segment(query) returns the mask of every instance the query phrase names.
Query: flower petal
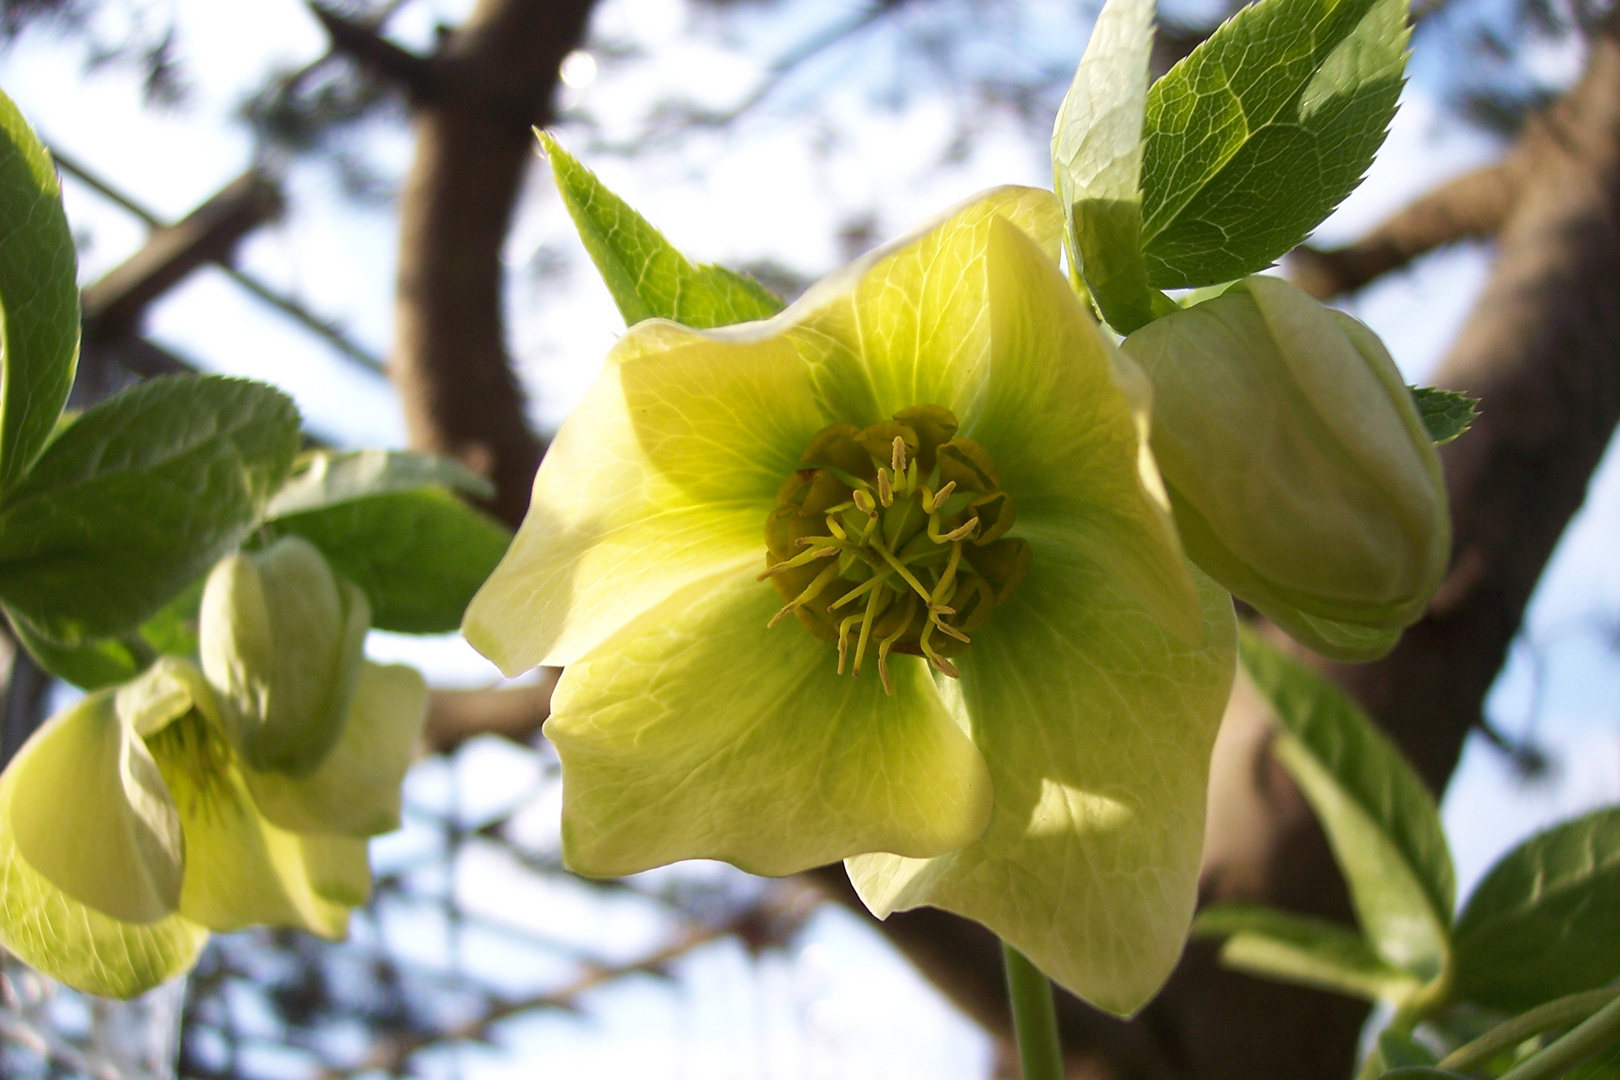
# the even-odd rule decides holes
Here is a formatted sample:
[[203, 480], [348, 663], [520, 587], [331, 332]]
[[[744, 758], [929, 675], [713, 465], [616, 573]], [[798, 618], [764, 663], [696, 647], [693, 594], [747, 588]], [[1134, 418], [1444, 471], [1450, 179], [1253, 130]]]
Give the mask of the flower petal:
[[959, 659], [962, 701], [995, 784], [996, 810], [982, 839], [960, 851], [929, 861], [872, 853], [847, 860], [852, 882], [878, 916], [926, 904], [956, 912], [987, 925], [1062, 985], [1107, 1011], [1129, 1015], [1156, 992], [1180, 955], [1194, 909], [1211, 748], [1235, 672], [1235, 624], [1229, 595], [1199, 574], [1205, 622], [1202, 645], [1193, 649], [1167, 634], [1101, 567], [1053, 542], [1033, 537], [1034, 558], [1030, 576]]
[[105, 690], [93, 693], [52, 718], [31, 737], [5, 772], [16, 793], [8, 818], [0, 823], [30, 867], [69, 897], [112, 918], [131, 923], [155, 923], [178, 910], [185, 857], [179, 814], [161, 775], [134, 725], [121, 716], [115, 691]]
[[794, 320], [845, 343], [848, 349], [830, 353], [815, 373], [818, 393], [834, 419], [867, 424], [914, 405], [941, 405], [963, 418], [972, 414], [983, 393], [988, 369], [991, 330], [987, 316], [987, 249], [992, 221], [1010, 222], [1044, 251], [1055, 268], [1064, 228], [1062, 211], [1051, 191], [1009, 186], [986, 191], [817, 285], [778, 319]]
[[785, 875], [864, 851], [883, 850], [925, 857], [951, 851], [977, 838], [989, 817], [992, 792], [983, 759], [943, 705], [919, 658], [890, 657], [895, 693], [889, 697], [871, 668], [858, 678], [838, 675], [836, 650], [795, 624], [765, 628], [779, 601], [771, 587], [756, 582], [751, 568], [690, 585], [566, 670], [556, 690], [545, 733], [558, 750], [564, 773], [563, 839], [565, 860], [572, 869], [591, 876], [623, 875], [686, 858], [719, 858], [754, 873]]
[[381, 834], [399, 828], [402, 779], [414, 755], [427, 705], [427, 687], [417, 670], [403, 665], [381, 665], [364, 661], [341, 738], [314, 772], [304, 777], [247, 769], [244, 777], [261, 814], [278, 827], [302, 833], [337, 833], [358, 837]]
[[0, 780], [0, 945], [33, 967], [81, 991], [111, 998], [131, 998], [191, 968], [208, 936], [206, 929], [175, 913], [145, 924], [121, 921], [71, 898], [29, 864], [17, 847], [10, 824], [16, 802], [17, 773], [9, 769]]
[[509, 551], [469, 606], [462, 629], [470, 642], [510, 675], [541, 663], [568, 664], [630, 620], [688, 583], [749, 560], [763, 568], [763, 527], [778, 488], [814, 434], [828, 422], [816, 409], [802, 339], [752, 330], [736, 335], [701, 334], [656, 319], [634, 327], [614, 350], [597, 381], [561, 429], [536, 478], [530, 510]]
[[[190, 663], [167, 656], [121, 693], [119, 705], [137, 726], [161, 726], [147, 736], [147, 745], [179, 812], [186, 848], [185, 876], [179, 898], [179, 914], [210, 929], [225, 931], [260, 923], [305, 929], [328, 938], [341, 938], [347, 930], [348, 906], [327, 898], [315, 882], [330, 882], [337, 874], [331, 864], [335, 854], [324, 847], [308, 850], [301, 835], [272, 826], [257, 810], [235, 756], [218, 703], [202, 673]], [[366, 865], [365, 842], [349, 838], [331, 838], [348, 842], [341, 852], [350, 864]]]
[[992, 361], [983, 407], [969, 417], [963, 432], [982, 443], [997, 463], [1003, 488], [1015, 496], [1022, 530], [1062, 535], [1117, 579], [1167, 628], [1191, 644], [1198, 640], [1203, 617], [1147, 439], [1147, 392], [1133, 384], [1138, 374], [1091, 318], [1055, 265], [1022, 231], [996, 220], [988, 240], [989, 298]]

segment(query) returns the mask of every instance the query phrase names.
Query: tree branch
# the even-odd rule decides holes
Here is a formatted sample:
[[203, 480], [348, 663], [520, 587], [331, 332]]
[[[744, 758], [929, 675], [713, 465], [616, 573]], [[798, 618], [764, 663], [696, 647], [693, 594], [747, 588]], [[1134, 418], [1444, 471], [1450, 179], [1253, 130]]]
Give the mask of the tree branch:
[[497, 735], [519, 743], [527, 743], [538, 733], [549, 712], [550, 699], [561, 669], [541, 669], [542, 678], [538, 683], [511, 689], [455, 690], [431, 691], [423, 735], [424, 748], [430, 753], [450, 753], [470, 738], [485, 734]]
[[561, 60], [582, 38], [592, 0], [480, 0], [465, 24], [446, 39], [432, 59], [439, 91], [415, 109], [416, 155], [402, 192], [395, 345], [389, 367], [402, 399], [408, 431], [414, 446], [455, 457], [494, 480], [498, 494], [491, 510], [514, 527], [521, 521], [542, 447], [525, 420], [522, 398], [506, 354], [499, 255], [525, 168], [533, 158], [532, 125], [547, 120]]
[[438, 89], [438, 81], [432, 64], [427, 60], [387, 40], [368, 22], [350, 19], [316, 2], [308, 5], [327, 33], [333, 51], [348, 56], [386, 81], [398, 84], [415, 101], [431, 101]]
[[1357, 290], [1386, 273], [1400, 269], [1422, 254], [1458, 241], [1495, 234], [1509, 216], [1521, 183], [1518, 157], [1514, 156], [1503, 162], [1472, 171], [1447, 182], [1407, 206], [1362, 239], [1342, 248], [1324, 250], [1302, 245], [1286, 258], [1291, 279], [1301, 288], [1321, 300]]

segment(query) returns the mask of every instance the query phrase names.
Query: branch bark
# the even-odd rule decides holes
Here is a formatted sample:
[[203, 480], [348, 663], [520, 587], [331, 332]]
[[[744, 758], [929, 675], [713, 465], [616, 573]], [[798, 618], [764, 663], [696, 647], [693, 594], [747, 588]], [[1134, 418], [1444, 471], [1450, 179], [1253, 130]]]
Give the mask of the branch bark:
[[416, 155], [401, 195], [401, 234], [391, 375], [400, 392], [412, 445], [459, 459], [495, 481], [498, 493], [491, 510], [514, 527], [522, 520], [542, 446], [526, 423], [521, 394], [506, 354], [500, 252], [525, 169], [533, 156], [532, 126], [548, 121], [561, 59], [581, 41], [593, 0], [480, 0], [466, 22], [427, 61], [432, 71], [415, 101]]
[[1431, 191], [1352, 244], [1329, 251], [1302, 245], [1286, 258], [1292, 281], [1322, 301], [1360, 288], [1386, 273], [1400, 269], [1422, 254], [1459, 241], [1496, 234], [1509, 216], [1520, 186], [1524, 155], [1515, 153], [1502, 162], [1461, 175]]

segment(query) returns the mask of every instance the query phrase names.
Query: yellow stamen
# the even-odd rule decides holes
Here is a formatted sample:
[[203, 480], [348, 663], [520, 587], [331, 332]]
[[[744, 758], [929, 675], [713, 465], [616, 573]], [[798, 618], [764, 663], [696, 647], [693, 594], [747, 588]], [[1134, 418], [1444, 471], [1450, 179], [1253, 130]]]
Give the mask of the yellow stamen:
[[960, 678], [959, 672], [948, 660], [936, 653], [930, 644], [929, 638], [936, 623], [930, 620], [924, 629], [919, 642], [921, 648], [928, 660], [941, 672], [952, 678]]
[[904, 438], [898, 435], [893, 438], [891, 457], [891, 463], [894, 473], [898, 477], [906, 471], [906, 452]]
[[876, 574], [871, 578], [857, 586], [828, 607], [829, 612], [841, 607], [880, 585], [884, 584], [892, 574], [892, 570], [886, 569]]
[[839, 654], [839, 662], [837, 672], [840, 675], [844, 674], [848, 643], [848, 633], [852, 626], [864, 617], [860, 614], [855, 614], [844, 619], [840, 625], [838, 648]]
[[838, 576], [838, 566], [835, 562], [827, 567], [792, 601], [779, 610], [767, 624], [767, 628], [773, 628], [787, 615], [815, 598]]
[[883, 591], [875, 588], [869, 595], [868, 603], [862, 618], [861, 629], [851, 672], [857, 677], [860, 673], [864, 653], [870, 638], [871, 629], [878, 613], [879, 602]]
[[877, 471], [877, 480], [879, 501], [883, 507], [891, 506], [894, 501], [894, 492], [887, 470], [880, 466]]
[[892, 646], [907, 630], [914, 615], [916, 603], [916, 597], [908, 593], [904, 615], [894, 631], [880, 641], [878, 649], [878, 661], [880, 677], [886, 694], [893, 696], [893, 687], [887, 665], [887, 657]]
[[875, 537], [870, 542], [871, 547], [877, 551], [926, 602], [931, 602], [932, 598], [928, 590], [924, 588], [906, 566], [900, 562], [881, 540]]

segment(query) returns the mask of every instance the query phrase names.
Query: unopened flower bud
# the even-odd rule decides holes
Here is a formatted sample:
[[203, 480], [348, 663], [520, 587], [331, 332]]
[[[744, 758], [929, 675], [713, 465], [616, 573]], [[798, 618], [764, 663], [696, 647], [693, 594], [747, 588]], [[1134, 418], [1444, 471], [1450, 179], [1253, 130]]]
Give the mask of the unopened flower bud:
[[1447, 501], [1438, 458], [1408, 390], [1387, 351], [1371, 330], [1277, 278], [1252, 277], [1210, 300], [1160, 319], [1129, 336], [1123, 348], [1151, 377], [1154, 392], [1152, 446], [1171, 495], [1187, 552], [1203, 569], [1301, 641], [1334, 659], [1367, 660], [1389, 651], [1402, 628], [1420, 617], [1446, 570], [1450, 544]]
[[252, 768], [300, 776], [315, 770], [342, 735], [361, 669], [364, 638], [370, 622], [369, 602], [356, 586], [337, 577], [316, 548], [302, 539], [288, 536], [261, 553], [228, 557], [215, 567], [206, 584], [200, 616], [200, 647], [203, 672], [219, 693], [221, 709], [234, 743]]

